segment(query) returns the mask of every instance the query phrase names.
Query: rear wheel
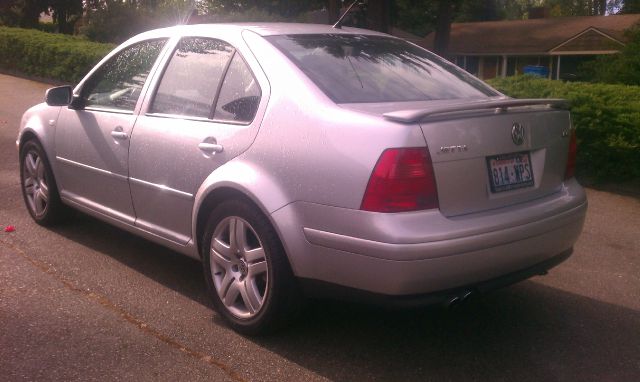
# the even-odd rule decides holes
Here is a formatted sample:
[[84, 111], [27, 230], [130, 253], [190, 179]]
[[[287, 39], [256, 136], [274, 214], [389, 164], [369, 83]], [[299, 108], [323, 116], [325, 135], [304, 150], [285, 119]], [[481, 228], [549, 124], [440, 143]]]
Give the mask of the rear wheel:
[[222, 203], [211, 212], [205, 231], [202, 250], [204, 260], [203, 265], [208, 288], [215, 308], [235, 330], [244, 334], [254, 335], [267, 333], [285, 324], [297, 311], [298, 297], [292, 273], [282, 246], [268, 219], [248, 203], [240, 200], [230, 200]]
[[21, 187], [25, 203], [30, 214], [37, 223], [44, 226], [52, 225], [62, 220], [66, 215], [66, 208], [60, 200], [56, 183], [51, 168], [41, 145], [35, 140], [30, 140], [22, 145], [20, 152], [20, 163]]

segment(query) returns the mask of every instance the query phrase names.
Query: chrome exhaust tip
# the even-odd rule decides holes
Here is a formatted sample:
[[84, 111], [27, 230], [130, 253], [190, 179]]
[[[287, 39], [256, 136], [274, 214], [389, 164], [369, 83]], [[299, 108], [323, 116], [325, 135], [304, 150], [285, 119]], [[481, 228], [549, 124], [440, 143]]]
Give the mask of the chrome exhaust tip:
[[468, 300], [476, 294], [473, 290], [466, 290], [461, 293], [453, 296], [452, 296], [446, 300], [445, 305], [448, 309], [453, 309]]
[[445, 305], [448, 309], [452, 309], [457, 306], [461, 303], [461, 298], [458, 296], [453, 296], [446, 301]]

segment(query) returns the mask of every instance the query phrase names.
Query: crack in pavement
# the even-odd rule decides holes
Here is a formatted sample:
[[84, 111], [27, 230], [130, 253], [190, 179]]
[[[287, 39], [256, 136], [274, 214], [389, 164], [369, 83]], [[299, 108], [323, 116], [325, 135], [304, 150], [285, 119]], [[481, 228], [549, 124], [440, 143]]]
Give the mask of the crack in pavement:
[[123, 319], [136, 327], [145, 334], [152, 336], [171, 347], [180, 351], [188, 356], [198, 359], [207, 363], [220, 369], [232, 379], [239, 382], [246, 382], [241, 376], [228, 365], [215, 359], [211, 356], [190, 348], [182, 344], [153, 327], [119, 307], [106, 296], [80, 288], [75, 285], [69, 280], [60, 275], [57, 271], [45, 263], [30, 256], [24, 251], [15, 245], [0, 239], [0, 243], [12, 250], [20, 256], [24, 258], [36, 268], [60, 282], [68, 289], [82, 295], [91, 301], [95, 302], [119, 315]]

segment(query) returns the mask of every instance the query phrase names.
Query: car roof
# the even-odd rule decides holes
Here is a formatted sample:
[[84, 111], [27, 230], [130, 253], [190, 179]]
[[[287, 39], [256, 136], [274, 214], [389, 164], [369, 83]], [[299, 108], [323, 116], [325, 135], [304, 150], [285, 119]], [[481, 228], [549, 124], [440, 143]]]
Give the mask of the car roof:
[[149, 31], [141, 34], [135, 37], [136, 40], [141, 39], [180, 35], [199, 34], [205, 34], [218, 32], [231, 33], [240, 33], [244, 30], [250, 30], [262, 36], [300, 34], [358, 34], [375, 35], [393, 37], [383, 33], [364, 29], [347, 27], [338, 28], [334, 28], [330, 25], [322, 24], [288, 23], [235, 23], [231, 24], [223, 23], [216, 23], [213, 24], [181, 25]]

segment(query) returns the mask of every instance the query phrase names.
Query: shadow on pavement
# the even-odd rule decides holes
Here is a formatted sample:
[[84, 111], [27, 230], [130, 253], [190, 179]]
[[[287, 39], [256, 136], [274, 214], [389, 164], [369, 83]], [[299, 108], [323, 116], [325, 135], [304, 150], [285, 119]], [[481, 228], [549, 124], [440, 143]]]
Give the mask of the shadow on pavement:
[[[329, 379], [346, 381], [371, 380], [640, 380], [640, 312], [541, 285], [534, 279], [493, 293], [450, 311], [437, 308], [392, 311], [376, 308], [336, 302], [314, 301], [308, 306], [298, 323], [286, 330], [268, 337], [248, 339], [259, 345]], [[83, 215], [69, 225], [54, 229], [57, 233], [106, 255], [195, 301], [208, 306], [200, 263]]]
[[544, 286], [533, 281], [527, 281], [513, 287], [497, 291], [452, 311], [425, 309], [413, 311], [390, 311], [325, 302], [311, 305], [299, 325], [292, 330], [257, 342], [301, 365], [334, 380], [598, 380], [638, 380], [640, 376], [640, 312], [630, 310]]
[[171, 250], [136, 236], [120, 229], [78, 212], [69, 223], [51, 228], [54, 232], [82, 245], [104, 254], [155, 281], [193, 300], [206, 306], [210, 306], [209, 300], [205, 290], [205, 284], [200, 262], [175, 252]]
[[577, 180], [585, 187], [590, 188], [598, 191], [602, 191], [624, 196], [632, 197], [640, 201], [640, 179], [636, 179], [619, 182], [597, 182], [591, 179], [585, 177], [581, 177]]
[[623, 196], [633, 197], [637, 200], [640, 200], [640, 181], [635, 182], [616, 184], [604, 184], [592, 185], [587, 187], [597, 190], [611, 193]]

